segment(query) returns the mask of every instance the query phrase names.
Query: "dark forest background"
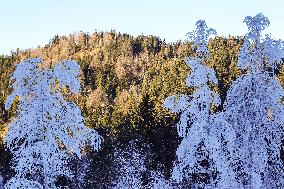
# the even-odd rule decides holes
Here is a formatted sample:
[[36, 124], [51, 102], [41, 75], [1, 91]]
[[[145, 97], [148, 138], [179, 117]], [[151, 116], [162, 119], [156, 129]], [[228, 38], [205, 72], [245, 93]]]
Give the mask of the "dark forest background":
[[[47, 45], [35, 49], [15, 50], [9, 55], [0, 55], [0, 119], [1, 141], [5, 134], [7, 125], [15, 115], [16, 103], [10, 111], [5, 111], [4, 106], [6, 98], [10, 93], [9, 82], [9, 75], [14, 71], [14, 65], [30, 57], [42, 57], [46, 64], [54, 64], [62, 60], [69, 59], [77, 61], [81, 67], [81, 75], [82, 91], [80, 95], [67, 97], [75, 101], [80, 106], [88, 126], [97, 130], [104, 140], [100, 151], [88, 153], [90, 168], [87, 176], [89, 180], [88, 184], [90, 188], [107, 187], [113, 181], [110, 175], [115, 174], [113, 167], [115, 151], [127, 149], [131, 141], [135, 141], [135, 146], [146, 156], [147, 168], [144, 177], [148, 177], [147, 172], [154, 170], [160, 170], [166, 178], [170, 176], [172, 166], [175, 160], [175, 152], [180, 140], [177, 135], [176, 124], [179, 120], [179, 115], [172, 114], [163, 107], [165, 97], [177, 94], [191, 94], [193, 89], [186, 87], [185, 80], [190, 71], [184, 62], [185, 58], [194, 55], [195, 50], [191, 48], [191, 41], [168, 43], [158, 37], [141, 35], [136, 37], [114, 31], [109, 32], [97, 32], [90, 34], [81, 32], [65, 36], [55, 36]], [[243, 41], [241, 37], [216, 37], [209, 40], [210, 59], [206, 60], [206, 64], [216, 71], [219, 82], [215, 89], [221, 96], [222, 102], [224, 102], [227, 91], [231, 84], [242, 72], [237, 68], [238, 53]], [[0, 174], [6, 179], [10, 178], [13, 173], [10, 167], [11, 156], [1, 142], [0, 162]], [[283, 68], [279, 68], [277, 76], [281, 83], [284, 84]], [[222, 111], [222, 105], [215, 110]]]

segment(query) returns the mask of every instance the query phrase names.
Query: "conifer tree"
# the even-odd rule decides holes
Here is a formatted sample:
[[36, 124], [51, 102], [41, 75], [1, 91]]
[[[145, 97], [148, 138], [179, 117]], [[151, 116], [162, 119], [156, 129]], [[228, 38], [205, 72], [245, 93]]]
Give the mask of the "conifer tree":
[[238, 67], [246, 73], [234, 81], [228, 92], [225, 107], [227, 120], [232, 124], [236, 133], [236, 138], [234, 144], [234, 165], [238, 182], [245, 188], [284, 188], [282, 162], [280, 158], [281, 142], [283, 140], [284, 108], [282, 100], [284, 93], [283, 89], [274, 74], [276, 67], [282, 62], [284, 42], [277, 40], [272, 40], [270, 36], [262, 37], [261, 33], [270, 23], [267, 17], [259, 13], [253, 17], [247, 16], [244, 21], [246, 24], [249, 32], [245, 35], [244, 42], [239, 54]]
[[183, 138], [176, 152], [178, 160], [173, 170], [172, 178], [180, 183], [185, 177], [190, 183], [190, 187], [229, 188], [236, 187], [233, 172], [230, 166], [230, 147], [234, 138], [234, 132], [230, 126], [223, 118], [223, 114], [214, 114], [211, 107], [220, 105], [220, 100], [219, 95], [210, 89], [210, 85], [218, 83], [214, 70], [208, 67], [204, 63], [205, 59], [209, 59], [209, 52], [207, 46], [208, 37], [212, 34], [216, 34], [215, 30], [207, 28], [205, 21], [201, 20], [196, 23], [197, 29], [188, 36], [193, 40], [193, 47], [196, 51], [196, 58], [186, 58], [186, 63], [192, 70], [186, 81], [187, 86], [195, 88], [195, 92], [191, 96], [184, 95], [168, 97], [165, 102], [165, 107], [176, 113], [180, 113], [180, 121], [177, 126], [179, 136]]
[[41, 59], [29, 59], [17, 65], [15, 70], [11, 77], [13, 92], [7, 99], [5, 106], [8, 110], [14, 102], [17, 101], [17, 114], [13, 121], [8, 125], [8, 131], [4, 140], [6, 145], [14, 155], [13, 161], [13, 165], [16, 175], [6, 183], [5, 188], [10, 189], [21, 188], [39, 188], [52, 189], [56, 188], [55, 183], [58, 176], [64, 176], [72, 178], [72, 172], [66, 166], [70, 157], [75, 154], [80, 158], [82, 154], [81, 149], [87, 145], [91, 145], [95, 151], [100, 148], [101, 139], [97, 132], [85, 126], [84, 119], [78, 106], [74, 103], [66, 100], [63, 94], [67, 92], [74, 94], [80, 92], [80, 82], [78, 78], [80, 67], [75, 61], [63, 61], [57, 64], [52, 68], [47, 67]]

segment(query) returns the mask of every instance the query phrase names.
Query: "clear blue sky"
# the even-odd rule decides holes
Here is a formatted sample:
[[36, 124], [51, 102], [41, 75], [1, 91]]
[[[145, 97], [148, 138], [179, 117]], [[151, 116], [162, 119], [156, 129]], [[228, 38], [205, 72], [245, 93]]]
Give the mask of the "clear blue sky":
[[228, 36], [229, 34], [234, 35], [242, 35], [246, 33], [246, 27], [243, 23], [244, 17], [248, 15], [253, 16], [260, 12], [269, 18], [271, 24], [267, 32], [272, 34], [272, 37], [284, 39], [284, 0], [142, 0], [138, 1], [134, 0], [50, 0], [0, 0], [0, 54], [9, 53], [13, 49], [19, 48], [22, 49], [46, 44], [55, 34], [64, 35], [81, 31], [87, 32], [115, 30], [136, 36], [140, 34], [153, 35], [157, 35], [169, 42], [186, 39], [186, 33], [193, 30], [195, 22], [199, 19], [205, 19], [208, 26], [216, 29], [219, 35]]

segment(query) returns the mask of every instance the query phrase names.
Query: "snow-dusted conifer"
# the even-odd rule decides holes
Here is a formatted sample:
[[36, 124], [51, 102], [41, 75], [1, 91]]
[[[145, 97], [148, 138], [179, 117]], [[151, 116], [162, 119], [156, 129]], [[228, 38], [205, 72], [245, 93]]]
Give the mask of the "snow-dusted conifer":
[[6, 109], [10, 108], [16, 98], [18, 102], [17, 115], [13, 121], [8, 126], [8, 131], [4, 139], [4, 142], [14, 155], [13, 161], [16, 175], [6, 183], [5, 188], [30, 188], [50, 188], [54, 189], [56, 180], [59, 175], [68, 177], [72, 177], [71, 171], [66, 167], [69, 157], [75, 154], [80, 158], [82, 148], [86, 145], [91, 145], [95, 150], [99, 150], [101, 139], [97, 132], [85, 126], [84, 119], [78, 106], [72, 102], [66, 101], [62, 93], [63, 90], [68, 91], [74, 94], [80, 92], [80, 83], [78, 78], [80, 66], [74, 61], [63, 61], [57, 64], [52, 68], [46, 67], [41, 59], [29, 59], [17, 65], [15, 70], [11, 77], [13, 92], [7, 99], [6, 104]]
[[270, 24], [270, 21], [260, 13], [253, 17], [247, 16], [244, 21], [248, 27], [249, 32], [244, 39], [244, 43], [239, 54], [238, 67], [245, 70], [247, 73], [238, 78], [232, 85], [228, 92], [225, 107], [227, 119], [233, 126], [236, 133], [236, 139], [234, 143], [234, 163], [237, 179], [241, 185], [245, 188], [257, 189], [262, 188], [284, 188], [283, 171], [283, 166], [280, 158], [281, 140], [283, 139], [284, 111], [284, 107], [280, 99], [283, 98], [284, 92], [280, 84], [274, 75], [274, 71], [277, 65], [281, 63], [281, 59], [283, 56], [283, 42], [279, 40], [273, 40], [267, 35], [264, 39], [260, 33]]
[[[214, 188], [228, 188], [237, 187], [234, 178], [235, 178], [230, 166], [230, 146], [234, 139], [234, 132], [229, 125], [223, 118], [223, 113], [217, 114], [212, 113], [212, 106], [220, 104], [220, 100], [219, 95], [209, 88], [209, 83], [217, 84], [217, 79], [214, 70], [204, 65], [204, 60], [209, 58], [209, 52], [207, 46], [208, 37], [212, 34], [216, 34], [215, 30], [207, 28], [205, 21], [201, 20], [196, 23], [197, 30], [189, 34], [190, 39], [193, 40], [193, 46], [196, 50], [196, 57], [191, 59], [187, 57], [186, 64], [193, 70], [186, 81], [187, 86], [196, 88], [194, 94], [188, 96], [184, 95], [168, 97], [165, 101], [165, 107], [176, 113], [180, 113], [180, 121], [177, 126], [179, 136], [183, 138], [180, 145], [177, 150], [178, 161], [173, 170], [172, 178], [179, 182], [184, 178], [191, 178], [191, 187], [199, 186]], [[192, 179], [193, 175], [197, 175], [201, 176], [203, 174], [207, 175], [207, 185], [205, 180], [199, 179]], [[206, 166], [202, 165], [204, 161], [210, 164]]]

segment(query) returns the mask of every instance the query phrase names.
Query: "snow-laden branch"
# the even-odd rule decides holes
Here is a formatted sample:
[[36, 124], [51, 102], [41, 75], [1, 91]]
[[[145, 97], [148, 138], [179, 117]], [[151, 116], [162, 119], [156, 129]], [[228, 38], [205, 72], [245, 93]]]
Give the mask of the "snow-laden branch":
[[[29, 59], [16, 66], [16, 70], [11, 76], [11, 86], [13, 90], [12, 94], [8, 97], [5, 105], [8, 110], [14, 102], [16, 97], [18, 98], [17, 115], [9, 125], [4, 141], [7, 147], [11, 150], [14, 155], [14, 168], [16, 172], [16, 179], [10, 181], [5, 187], [9, 189], [11, 184], [16, 185], [21, 185], [23, 180], [27, 177], [34, 178], [33, 174], [38, 173], [43, 180], [42, 186], [45, 188], [55, 188], [55, 183], [57, 176], [64, 175], [68, 177], [73, 177], [72, 173], [67, 166], [68, 160], [74, 153], [80, 158], [82, 154], [83, 147], [87, 145], [91, 145], [95, 151], [100, 149], [101, 138], [96, 131], [85, 126], [84, 119], [78, 106], [72, 102], [66, 101], [62, 92], [64, 88], [68, 88], [71, 94], [80, 92], [80, 82], [78, 77], [80, 68], [78, 64], [74, 61], [64, 61], [57, 64], [52, 68], [46, 67], [41, 59]], [[30, 186], [34, 186], [34, 181], [30, 181]]]

